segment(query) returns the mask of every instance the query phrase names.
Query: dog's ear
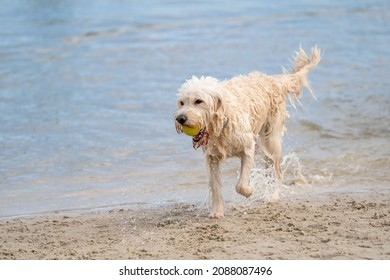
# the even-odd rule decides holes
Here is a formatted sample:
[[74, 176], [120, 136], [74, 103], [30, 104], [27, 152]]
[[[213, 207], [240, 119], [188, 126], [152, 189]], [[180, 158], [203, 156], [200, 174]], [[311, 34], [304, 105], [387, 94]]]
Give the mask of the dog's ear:
[[214, 112], [212, 115], [212, 128], [214, 136], [218, 137], [221, 133], [223, 129], [226, 118], [225, 115], [225, 106], [222, 98], [220, 97], [216, 97], [214, 101]]

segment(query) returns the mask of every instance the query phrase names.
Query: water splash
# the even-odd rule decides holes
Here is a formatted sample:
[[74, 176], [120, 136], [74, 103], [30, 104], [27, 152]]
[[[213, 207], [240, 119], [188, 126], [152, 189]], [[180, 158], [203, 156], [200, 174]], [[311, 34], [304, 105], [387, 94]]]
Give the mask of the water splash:
[[251, 172], [250, 179], [250, 183], [254, 190], [252, 196], [247, 199], [234, 199], [226, 204], [228, 206], [237, 209], [243, 209], [255, 205], [264, 204], [277, 201], [282, 197], [290, 197], [294, 195], [294, 193], [301, 191], [307, 191], [310, 186], [309, 181], [312, 181], [312, 178], [307, 179], [303, 174], [303, 167], [297, 154], [292, 152], [283, 157], [281, 165], [284, 172], [284, 184], [279, 186], [276, 182], [275, 173], [273, 167], [266, 168], [266, 163], [262, 156], [256, 156], [254, 166]]
[[307, 179], [306, 178], [303, 174], [302, 172], [303, 168], [299, 158], [296, 153], [292, 152], [283, 157], [281, 165], [284, 172], [284, 181], [286, 185], [307, 185], [308, 183]]

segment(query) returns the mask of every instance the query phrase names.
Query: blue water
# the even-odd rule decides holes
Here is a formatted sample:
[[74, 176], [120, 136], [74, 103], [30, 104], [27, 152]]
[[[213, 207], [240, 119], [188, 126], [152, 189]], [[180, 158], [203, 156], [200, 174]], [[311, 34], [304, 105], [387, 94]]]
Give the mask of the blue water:
[[[301, 100], [304, 108], [290, 109], [291, 117], [283, 144], [284, 154], [293, 160], [308, 180], [307, 184], [288, 191], [285, 195], [331, 192], [374, 192], [390, 194], [390, 127], [390, 81], [390, 1], [271, 1], [125, 1], [50, 1], [2, 0], [0, 14], [0, 218], [68, 210], [82, 211], [100, 208], [152, 206], [180, 202], [200, 203], [207, 199], [207, 179], [201, 151], [192, 151], [190, 138], [176, 134], [173, 121], [177, 90], [184, 81], [194, 75], [209, 75], [222, 79], [256, 70], [272, 74], [281, 73], [281, 66], [289, 66], [289, 61], [300, 44], [308, 50], [316, 43], [324, 52], [322, 63], [309, 75], [318, 102], [306, 92]], [[239, 167], [235, 160], [231, 160], [224, 166], [224, 190], [229, 200], [240, 200], [233, 190]]]

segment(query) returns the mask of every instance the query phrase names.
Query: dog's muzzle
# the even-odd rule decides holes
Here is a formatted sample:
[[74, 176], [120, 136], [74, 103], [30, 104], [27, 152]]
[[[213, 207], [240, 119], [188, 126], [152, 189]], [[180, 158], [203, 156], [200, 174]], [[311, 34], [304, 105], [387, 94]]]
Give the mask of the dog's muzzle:
[[[209, 134], [206, 129], [207, 128], [202, 128], [197, 135], [195, 135], [192, 139], [193, 144], [193, 148], [196, 149], [200, 147], [201, 146], [206, 146], [208, 142], [209, 138]], [[184, 125], [187, 120], [186, 116], [183, 115], [179, 115], [176, 119], [176, 123], [175, 121], [176, 126], [176, 130], [179, 134], [183, 133], [182, 125]]]

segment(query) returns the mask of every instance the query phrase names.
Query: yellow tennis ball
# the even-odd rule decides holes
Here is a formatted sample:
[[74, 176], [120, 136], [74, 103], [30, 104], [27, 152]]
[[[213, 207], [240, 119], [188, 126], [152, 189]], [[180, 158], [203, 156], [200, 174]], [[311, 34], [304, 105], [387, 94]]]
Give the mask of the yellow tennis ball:
[[191, 127], [183, 125], [182, 127], [182, 131], [187, 135], [193, 137], [197, 135], [199, 133], [200, 129], [199, 127]]

